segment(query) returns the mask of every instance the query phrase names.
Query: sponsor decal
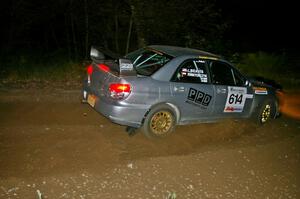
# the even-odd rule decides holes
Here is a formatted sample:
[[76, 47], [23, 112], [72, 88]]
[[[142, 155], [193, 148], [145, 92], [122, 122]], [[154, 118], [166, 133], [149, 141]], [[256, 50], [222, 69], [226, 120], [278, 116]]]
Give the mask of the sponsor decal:
[[263, 87], [253, 87], [255, 94], [262, 95], [267, 95], [268, 93], [267, 88]]
[[196, 60], [193, 62], [198, 63], [205, 63], [205, 60]]
[[227, 106], [225, 112], [242, 112], [243, 109], [235, 107]]
[[184, 72], [193, 73], [197, 73], [200, 74], [198, 73], [203, 74], [204, 72], [204, 71], [200, 69], [192, 69], [182, 68], [183, 73]]
[[199, 77], [201, 80], [201, 82], [207, 83], [208, 80], [207, 75], [208, 74], [204, 74], [204, 71], [200, 69], [192, 69], [182, 68], [181, 73], [181, 77], [186, 77], [184, 76], [191, 77]]
[[122, 59], [119, 60], [120, 70], [133, 70], [133, 65], [130, 60]]
[[224, 110], [224, 112], [242, 112], [247, 98], [253, 98], [253, 95], [251, 94], [247, 94], [247, 88], [243, 87], [233, 87], [229, 86], [228, 89], [228, 93], [226, 102]]
[[209, 105], [212, 98], [212, 96], [201, 91], [199, 91], [193, 88], [190, 88], [189, 91], [187, 99], [188, 99], [187, 101], [188, 103], [192, 102], [198, 105], [204, 106], [207, 107]]

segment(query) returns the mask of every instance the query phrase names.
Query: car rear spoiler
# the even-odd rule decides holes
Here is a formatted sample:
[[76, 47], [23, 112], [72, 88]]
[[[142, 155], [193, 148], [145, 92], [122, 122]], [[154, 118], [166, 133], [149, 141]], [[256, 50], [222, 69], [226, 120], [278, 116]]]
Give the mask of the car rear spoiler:
[[91, 59], [97, 64], [102, 64], [100, 63], [107, 65], [112, 73], [119, 76], [136, 76], [136, 71], [133, 66], [133, 64], [130, 60], [123, 57], [107, 49], [105, 49], [101, 47], [92, 46], [91, 48], [90, 55]]

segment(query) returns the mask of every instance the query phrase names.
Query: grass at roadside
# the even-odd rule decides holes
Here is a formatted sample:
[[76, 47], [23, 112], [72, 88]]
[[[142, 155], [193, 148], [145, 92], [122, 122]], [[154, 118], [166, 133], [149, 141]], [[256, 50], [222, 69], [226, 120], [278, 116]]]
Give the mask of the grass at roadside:
[[[62, 84], [68, 86], [81, 84], [84, 75], [86, 67], [91, 61], [69, 61], [63, 53], [46, 56], [45, 55], [41, 56], [26, 54], [16, 56], [4, 57], [0, 58], [0, 85], [22, 85], [22, 87], [26, 87], [37, 84], [42, 87], [56, 83]], [[295, 60], [295, 56], [291, 58], [284, 54], [273, 54], [262, 52], [257, 52], [253, 53], [235, 54], [230, 59], [234, 64], [238, 68], [245, 74], [251, 76], [260, 76], [274, 80], [286, 89], [290, 89], [299, 88], [300, 84], [300, 77], [298, 64], [300, 61]]]
[[55, 57], [55, 56], [44, 57], [40, 57], [27, 55], [20, 55], [13, 57], [6, 57], [1, 59], [0, 68], [0, 84], [6, 86], [27, 87], [34, 86], [38, 84], [40, 88], [41, 87], [48, 86], [55, 83], [70, 85], [77, 85], [81, 83], [86, 70], [86, 66], [89, 62], [79, 61], [71, 61], [62, 56]]

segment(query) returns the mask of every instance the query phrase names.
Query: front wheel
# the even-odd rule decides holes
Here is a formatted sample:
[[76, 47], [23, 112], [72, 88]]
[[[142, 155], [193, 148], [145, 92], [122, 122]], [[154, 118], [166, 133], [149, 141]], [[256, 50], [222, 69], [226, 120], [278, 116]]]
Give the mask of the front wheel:
[[143, 132], [146, 136], [151, 138], [156, 137], [165, 137], [171, 133], [174, 129], [175, 125], [175, 119], [174, 114], [171, 108], [167, 105], [159, 105], [150, 110], [150, 111], [146, 117], [143, 124], [142, 129]]
[[270, 101], [266, 101], [261, 107], [258, 113], [257, 118], [257, 122], [262, 125], [263, 124], [267, 123], [271, 118], [272, 120], [272, 118], [274, 114], [274, 108], [275, 108], [272, 102]]

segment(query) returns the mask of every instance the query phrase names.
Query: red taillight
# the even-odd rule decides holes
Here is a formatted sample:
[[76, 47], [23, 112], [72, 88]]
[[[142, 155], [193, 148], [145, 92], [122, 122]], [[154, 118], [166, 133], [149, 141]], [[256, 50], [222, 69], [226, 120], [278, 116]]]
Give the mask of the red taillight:
[[90, 64], [87, 68], [87, 74], [90, 75], [93, 73], [93, 66], [91, 65]]
[[117, 92], [117, 93], [122, 92], [130, 92], [130, 85], [128, 84], [111, 84], [109, 88], [111, 92], [112, 91]]
[[104, 64], [98, 64], [99, 69], [100, 69], [105, 72], [109, 72], [110, 70], [108, 66]]
[[110, 84], [109, 88], [110, 94], [111, 97], [117, 99], [123, 99], [127, 97], [130, 93], [131, 92], [131, 88], [130, 84], [124, 84], [116, 83], [114, 84]]

